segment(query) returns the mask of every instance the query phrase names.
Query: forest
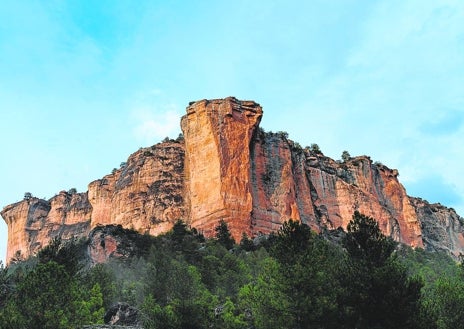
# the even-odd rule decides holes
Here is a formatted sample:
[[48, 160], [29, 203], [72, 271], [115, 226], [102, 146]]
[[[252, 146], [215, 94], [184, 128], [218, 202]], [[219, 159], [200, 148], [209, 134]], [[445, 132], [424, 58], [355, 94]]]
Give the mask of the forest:
[[233, 240], [225, 222], [218, 222], [215, 237], [208, 239], [179, 220], [168, 233], [155, 237], [140, 234], [120, 228], [120, 234], [136, 236], [138, 248], [134, 257], [114, 259], [104, 264], [90, 264], [87, 251], [89, 241], [85, 239], [66, 241], [55, 239], [35, 256], [26, 260], [14, 259], [7, 268], [0, 263], [0, 328], [41, 328], [80, 328], [84, 325], [104, 323], [105, 312], [116, 302], [125, 302], [137, 309], [141, 327], [146, 329], [211, 328], [233, 329], [304, 328], [338, 328], [379, 329], [416, 328], [427, 329], [464, 328], [464, 266], [446, 254], [415, 249], [397, 243], [382, 234], [375, 220], [356, 211], [345, 232], [335, 235], [314, 232], [307, 225], [289, 219], [275, 234], [250, 238], [244, 234], [238, 244]]

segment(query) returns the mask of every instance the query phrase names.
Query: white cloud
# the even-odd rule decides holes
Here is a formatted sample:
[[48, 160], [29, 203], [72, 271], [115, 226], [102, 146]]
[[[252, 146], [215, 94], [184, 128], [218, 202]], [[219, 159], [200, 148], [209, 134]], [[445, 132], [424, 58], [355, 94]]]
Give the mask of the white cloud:
[[180, 118], [181, 116], [176, 106], [172, 104], [158, 107], [145, 105], [146, 106], [140, 106], [132, 110], [132, 116], [135, 122], [134, 134], [137, 139], [146, 143], [152, 144], [165, 137], [175, 138], [180, 130]]

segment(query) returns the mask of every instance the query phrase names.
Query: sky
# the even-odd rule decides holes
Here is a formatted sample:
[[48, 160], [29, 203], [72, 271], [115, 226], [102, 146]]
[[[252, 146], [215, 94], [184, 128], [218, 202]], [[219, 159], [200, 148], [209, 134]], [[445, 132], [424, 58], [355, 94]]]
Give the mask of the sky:
[[[345, 149], [352, 155], [369, 155], [372, 159], [399, 170], [399, 178], [409, 194], [455, 208], [460, 215], [464, 216], [464, 148], [464, 0], [373, 0], [293, 1], [289, 0], [177, 1], [74, 0], [68, 1], [2, 0], [0, 10], [0, 208], [22, 199], [25, 192], [48, 199], [60, 191], [75, 188], [81, 192], [86, 191], [88, 183], [109, 173], [137, 149], [155, 144], [167, 136], [175, 138], [180, 132], [179, 121], [190, 101], [231, 96], [260, 103], [265, 111], [261, 126], [268, 131], [288, 131], [290, 138], [305, 146], [316, 142], [325, 154], [338, 160]], [[8, 229], [0, 220], [0, 257], [4, 262]]]

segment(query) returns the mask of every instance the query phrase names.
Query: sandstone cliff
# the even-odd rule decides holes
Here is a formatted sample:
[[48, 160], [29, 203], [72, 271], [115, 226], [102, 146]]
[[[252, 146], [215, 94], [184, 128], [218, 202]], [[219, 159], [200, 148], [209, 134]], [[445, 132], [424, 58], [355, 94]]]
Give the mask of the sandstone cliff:
[[[216, 100], [204, 100], [191, 103], [181, 122], [184, 139], [170, 140], [148, 148], [143, 148], [131, 155], [121, 168], [106, 176], [89, 184], [88, 192], [73, 194], [62, 192], [47, 201], [34, 198], [6, 206], [1, 213], [8, 226], [8, 260], [20, 253], [24, 258], [34, 253], [56, 236], [68, 237], [88, 235], [92, 229], [105, 225], [117, 225], [143, 233], [155, 235], [169, 230], [177, 219], [182, 219], [208, 236], [212, 235], [219, 220], [224, 218], [237, 241], [243, 232], [251, 236], [266, 234], [279, 228], [282, 222], [291, 218], [302, 221], [318, 231], [346, 227], [355, 209], [377, 219], [383, 232], [396, 240], [412, 246], [445, 251], [457, 255], [464, 250], [464, 220], [451, 209], [408, 196], [398, 180], [398, 172], [383, 165], [374, 163], [367, 156], [355, 157], [343, 162], [334, 160], [300, 146], [287, 138], [286, 133], [267, 133], [258, 127], [263, 113], [258, 103], [230, 98]], [[96, 243], [93, 258], [102, 261], [115, 249], [110, 235], [102, 234], [106, 246], [100, 255]]]

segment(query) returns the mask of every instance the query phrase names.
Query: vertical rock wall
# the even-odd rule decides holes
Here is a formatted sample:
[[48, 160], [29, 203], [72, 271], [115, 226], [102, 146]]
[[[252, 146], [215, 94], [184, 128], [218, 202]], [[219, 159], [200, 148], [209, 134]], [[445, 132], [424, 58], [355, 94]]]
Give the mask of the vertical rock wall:
[[240, 101], [232, 97], [221, 100], [205, 100], [192, 103], [187, 109], [187, 114], [181, 119], [181, 126], [184, 134], [186, 155], [186, 186], [190, 212], [189, 223], [203, 231], [208, 236], [212, 235], [220, 219], [224, 220], [229, 224], [229, 228], [236, 239], [244, 232], [250, 233], [251, 225], [252, 198], [251, 194], [250, 145], [253, 134], [262, 117], [262, 110], [258, 103], [250, 101]]
[[[266, 234], [278, 229], [283, 222], [290, 219], [300, 220], [302, 215], [306, 217], [311, 216], [312, 209], [311, 205], [305, 208], [306, 202], [299, 203], [297, 193], [308, 192], [304, 190], [306, 181], [303, 177], [305, 175], [303, 167], [300, 171], [294, 170], [294, 164], [292, 156], [291, 145], [283, 138], [281, 134], [266, 133], [259, 131], [256, 135], [253, 141], [251, 151], [250, 166], [252, 170], [252, 198], [253, 202], [252, 223], [252, 232], [254, 235], [259, 234]], [[297, 182], [302, 183], [302, 186], [297, 184]], [[303, 191], [297, 189], [302, 187]], [[310, 195], [306, 194], [306, 199]]]
[[35, 253], [50, 242], [54, 237], [59, 236], [66, 239], [83, 236], [89, 232], [90, 226], [91, 208], [88, 202], [87, 193], [81, 193], [71, 194], [63, 191], [48, 201], [36, 198], [33, 198], [10, 205], [4, 208], [1, 214], [8, 226], [8, 235], [7, 258], [8, 263], [12, 258], [19, 259], [26, 258]]
[[93, 210], [91, 221], [91, 228], [101, 225], [119, 224], [128, 229], [133, 229], [143, 233], [155, 235], [169, 230], [177, 219], [186, 219], [187, 214], [184, 205], [184, 146], [182, 141], [175, 141], [171, 140], [148, 148], [143, 148], [131, 155], [126, 163], [122, 164], [121, 168], [106, 176], [89, 184], [89, 200]]
[[[290, 219], [303, 221], [317, 231], [347, 226], [355, 209], [378, 220], [381, 231], [398, 241], [416, 247], [424, 247], [431, 250], [444, 250], [457, 256], [464, 251], [464, 220], [451, 209], [408, 196], [399, 181], [397, 171], [372, 162], [368, 156], [355, 157], [343, 162], [334, 160], [301, 147], [287, 138], [287, 133], [266, 133], [258, 127], [263, 113], [260, 105], [252, 101], [241, 101], [230, 97], [225, 99], [199, 101], [190, 104], [181, 122], [184, 139], [168, 140], [151, 147], [138, 150], [109, 175], [90, 183], [86, 193], [68, 193], [63, 191], [49, 200], [31, 198], [5, 207], [1, 214], [8, 226], [8, 261], [17, 256], [26, 257], [36, 252], [57, 235], [65, 238], [87, 236], [92, 229], [106, 225], [120, 225], [124, 228], [154, 235], [169, 231], [176, 220], [182, 219], [208, 236], [213, 236], [219, 220], [226, 220], [234, 237], [238, 242], [243, 231], [251, 237], [277, 230], [283, 222]], [[116, 247], [110, 237], [106, 237], [109, 247]]]

